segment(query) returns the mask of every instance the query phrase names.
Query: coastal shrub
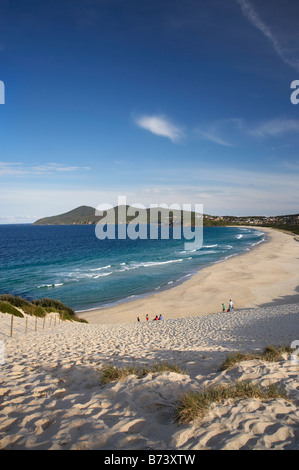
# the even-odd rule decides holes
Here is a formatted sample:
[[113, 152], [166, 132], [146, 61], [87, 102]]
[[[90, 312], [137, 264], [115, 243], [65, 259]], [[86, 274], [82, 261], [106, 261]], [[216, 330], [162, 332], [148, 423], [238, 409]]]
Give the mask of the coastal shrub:
[[75, 314], [74, 310], [69, 307], [65, 305], [60, 301], [54, 299], [48, 298], [44, 298], [42, 299], [33, 300], [32, 302], [35, 306], [36, 305], [43, 307], [53, 308], [54, 310], [51, 311], [63, 311], [68, 312], [70, 316], [75, 316]]
[[141, 367], [131, 366], [119, 368], [111, 364], [108, 364], [104, 366], [101, 372], [101, 383], [104, 384], [111, 382], [124, 380], [127, 376], [132, 375], [136, 375], [139, 379], [150, 373], [155, 373], [160, 374], [164, 372], [170, 372], [183, 373], [179, 366], [173, 364], [162, 362], [164, 363], [156, 363], [150, 366], [146, 367]]
[[220, 365], [220, 370], [227, 370], [232, 368], [238, 363], [243, 361], [254, 360], [254, 359], [267, 361], [271, 362], [275, 362], [281, 359], [282, 354], [286, 353], [290, 353], [293, 351], [290, 347], [286, 346], [277, 347], [273, 345], [269, 345], [265, 347], [262, 353], [246, 353], [236, 352], [231, 354], [227, 356], [224, 362]]
[[234, 400], [241, 399], [256, 398], [262, 400], [281, 398], [288, 399], [287, 395], [284, 389], [276, 384], [272, 384], [267, 387], [261, 387], [260, 385], [245, 381], [241, 381], [228, 385], [219, 384], [213, 387], [205, 388], [201, 391], [197, 392], [191, 392], [184, 395], [180, 400], [175, 411], [175, 420], [180, 424], [188, 423], [199, 417], [203, 417], [207, 412], [212, 403], [219, 403], [225, 400], [230, 399]]
[[41, 317], [42, 318], [46, 316], [47, 312], [43, 307], [39, 306], [35, 306], [34, 311], [34, 313], [33, 314], [38, 317]]
[[23, 310], [23, 312], [29, 315], [33, 315], [35, 309], [34, 305], [30, 302], [18, 296], [17, 297], [10, 294], [5, 294], [0, 296], [0, 300], [9, 302], [12, 305], [17, 308], [19, 308]]
[[18, 317], [24, 318], [24, 315], [12, 305], [9, 302], [1, 300], [0, 303], [0, 312], [5, 313], [11, 314]]
[[83, 323], [88, 323], [87, 321], [78, 317], [73, 309], [65, 305], [60, 301], [54, 299], [48, 298], [41, 299], [33, 300], [32, 303], [36, 306], [42, 307], [47, 313], [54, 312], [58, 312], [60, 317], [64, 321], [75, 321]]
[[9, 294], [0, 295], [0, 302], [6, 302], [13, 306], [22, 310], [25, 314], [38, 316], [39, 317], [45, 317], [47, 313], [55, 312], [59, 313], [60, 318], [64, 321], [68, 320], [71, 321], [75, 321], [83, 323], [88, 323], [87, 321], [80, 318], [75, 314], [74, 310], [57, 300], [48, 298], [34, 300], [31, 302], [27, 300], [20, 297]]

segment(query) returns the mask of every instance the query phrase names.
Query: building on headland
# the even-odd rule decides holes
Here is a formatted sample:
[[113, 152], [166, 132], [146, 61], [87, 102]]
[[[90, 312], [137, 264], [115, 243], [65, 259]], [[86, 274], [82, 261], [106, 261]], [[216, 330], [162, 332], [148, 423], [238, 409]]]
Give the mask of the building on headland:
[[299, 214], [290, 215], [272, 216], [222, 216], [205, 215], [207, 214], [203, 215], [204, 225], [227, 225], [231, 224], [236, 225], [258, 225], [262, 226], [271, 225], [276, 225], [283, 226], [281, 225], [294, 226], [299, 225]]

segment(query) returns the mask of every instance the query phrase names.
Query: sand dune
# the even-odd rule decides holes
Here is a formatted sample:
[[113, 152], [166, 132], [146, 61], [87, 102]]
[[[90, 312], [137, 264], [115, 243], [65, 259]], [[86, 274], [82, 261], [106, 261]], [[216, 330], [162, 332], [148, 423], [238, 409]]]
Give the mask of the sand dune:
[[[48, 329], [30, 330], [25, 338], [23, 331], [24, 319], [16, 319], [15, 337], [11, 338], [2, 334], [5, 347], [5, 364], [1, 365], [0, 449], [144, 449], [163, 450], [230, 449], [298, 449], [299, 398], [298, 381], [299, 368], [286, 357], [275, 363], [253, 360], [241, 363], [230, 370], [219, 372], [219, 366], [229, 352], [240, 350], [246, 351], [261, 350], [268, 344], [290, 344], [298, 335], [299, 304], [281, 307], [256, 309], [156, 322], [115, 325], [93, 325], [64, 323]], [[183, 425], [173, 422], [175, 405], [183, 393], [218, 383], [230, 383], [235, 380], [251, 380], [261, 384], [276, 383], [283, 385], [293, 401], [278, 399], [262, 402], [256, 399], [241, 399], [235, 402], [228, 401], [212, 405], [205, 417]], [[150, 364], [157, 361], [165, 361], [179, 365], [184, 373], [166, 372], [160, 375], [149, 374], [140, 379], [133, 375], [128, 376], [124, 381], [100, 385], [101, 368], [108, 362], [118, 366]], [[9, 327], [9, 316], [1, 314], [0, 324]]]
[[[14, 318], [13, 337], [10, 336], [11, 315], [0, 314], [0, 345], [4, 350], [4, 363], [0, 364], [0, 449], [79, 449], [138, 450], [262, 449], [299, 449], [299, 397], [298, 376], [299, 366], [286, 355], [274, 363], [256, 360], [241, 362], [230, 370], [220, 372], [219, 367], [229, 353], [259, 351], [269, 344], [290, 346], [293, 341], [299, 341], [299, 303], [297, 299], [299, 245], [292, 236], [272, 231], [271, 242], [264, 244], [247, 254], [207, 268], [189, 281], [169, 291], [105, 311], [86, 314], [91, 324], [47, 321], [43, 328], [43, 320], [39, 319], [36, 332], [35, 318], [29, 318], [27, 333], [25, 331], [26, 319]], [[174, 409], [182, 394], [220, 383], [229, 384], [236, 380], [248, 380], [263, 385], [275, 383], [284, 387], [291, 401], [282, 398], [263, 401], [256, 399], [227, 400], [210, 406], [207, 415], [183, 426], [174, 421]], [[131, 375], [124, 380], [102, 385], [100, 381], [102, 368], [109, 363], [118, 366], [147, 366], [155, 362], [168, 362], [178, 365], [183, 373], [148, 374], [141, 378]], [[164, 321], [137, 322], [136, 317], [163, 312]], [[228, 301], [231, 296], [237, 308], [232, 312], [218, 313], [222, 301]], [[269, 307], [260, 307], [265, 303], [269, 303]]]

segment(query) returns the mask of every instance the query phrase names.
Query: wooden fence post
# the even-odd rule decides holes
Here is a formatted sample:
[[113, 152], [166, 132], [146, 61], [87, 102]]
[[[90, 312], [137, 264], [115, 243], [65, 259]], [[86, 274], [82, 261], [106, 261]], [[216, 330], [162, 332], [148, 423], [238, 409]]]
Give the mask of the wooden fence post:
[[10, 337], [14, 336], [13, 335], [13, 315], [11, 315], [11, 328]]

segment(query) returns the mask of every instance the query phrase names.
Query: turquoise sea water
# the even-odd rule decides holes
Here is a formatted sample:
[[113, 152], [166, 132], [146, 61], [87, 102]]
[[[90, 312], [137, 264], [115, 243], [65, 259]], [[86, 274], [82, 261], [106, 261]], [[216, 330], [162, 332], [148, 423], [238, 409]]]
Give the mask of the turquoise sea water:
[[150, 240], [99, 240], [95, 234], [95, 226], [49, 226], [27, 225], [0, 225], [0, 294], [9, 293], [31, 299], [48, 297], [60, 300], [77, 311], [106, 306], [170, 288], [184, 281], [204, 267], [249, 250], [266, 239], [265, 233], [251, 228], [225, 227], [205, 227], [203, 234], [203, 246], [198, 250], [185, 251], [184, 240]]

